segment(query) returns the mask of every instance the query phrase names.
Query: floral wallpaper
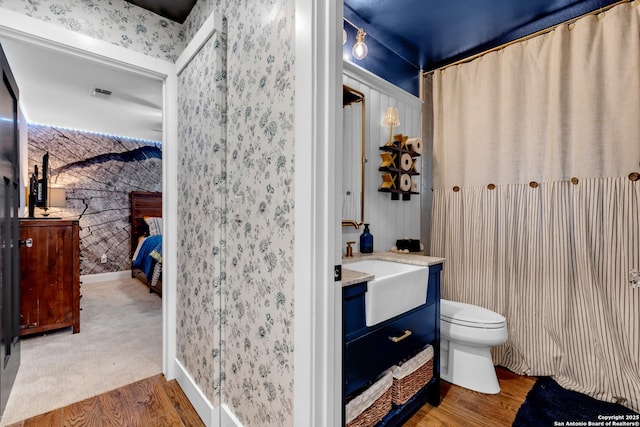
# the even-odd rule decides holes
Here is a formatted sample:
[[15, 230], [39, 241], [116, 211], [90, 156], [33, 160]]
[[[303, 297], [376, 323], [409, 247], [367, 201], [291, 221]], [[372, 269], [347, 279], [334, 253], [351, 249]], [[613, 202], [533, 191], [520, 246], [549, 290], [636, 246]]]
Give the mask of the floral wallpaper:
[[[294, 188], [294, 0], [198, 0], [190, 16], [182, 27], [120, 0], [0, 0], [0, 6], [152, 56], [174, 61], [213, 10], [228, 19], [227, 42], [219, 39], [209, 43], [180, 77], [179, 201], [179, 223], [178, 318], [178, 357], [214, 406], [225, 403], [244, 426], [293, 426]], [[226, 53], [226, 67], [219, 68]]]
[[177, 352], [178, 358], [213, 405], [219, 406], [220, 364], [220, 302], [221, 288], [224, 284], [222, 269], [222, 232], [225, 220], [226, 181], [225, 176], [225, 142], [224, 123], [226, 118], [224, 60], [221, 50], [223, 40], [218, 33], [214, 38], [210, 39], [180, 75], [178, 92], [179, 118], [178, 138], [182, 143], [179, 148], [178, 167], [178, 204], [177, 313]]
[[185, 24], [185, 31], [189, 40], [213, 9], [228, 19], [227, 66], [228, 97], [227, 108], [227, 176], [228, 205], [224, 253], [224, 283], [222, 287], [222, 366], [221, 401], [225, 403], [244, 426], [293, 426], [293, 367], [294, 220], [294, 0], [221, 1], [199, 0]]
[[101, 40], [151, 56], [174, 62], [185, 48], [185, 39], [181, 24], [165, 19], [156, 14], [122, 0], [0, 0], [0, 7], [4, 8]]
[[230, 2], [226, 14], [229, 18], [229, 72], [228, 176], [230, 197], [240, 201], [231, 215], [239, 214], [244, 223], [231, 222], [227, 229], [228, 249], [226, 259], [228, 281], [223, 301], [227, 311], [224, 330], [223, 367], [227, 375], [223, 388], [224, 401], [245, 426], [284, 426], [293, 424], [293, 367], [294, 224], [294, 20], [294, 0], [261, 0], [252, 2], [252, 8]]

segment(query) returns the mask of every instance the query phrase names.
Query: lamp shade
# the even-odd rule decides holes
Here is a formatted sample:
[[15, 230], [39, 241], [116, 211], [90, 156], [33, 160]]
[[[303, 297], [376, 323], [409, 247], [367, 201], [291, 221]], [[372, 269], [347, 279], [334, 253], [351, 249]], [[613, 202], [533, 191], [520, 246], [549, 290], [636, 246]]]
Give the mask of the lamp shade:
[[389, 107], [386, 111], [383, 120], [383, 125], [391, 127], [399, 126], [400, 124], [399, 118], [398, 115], [398, 111], [396, 107]]
[[66, 207], [66, 192], [64, 187], [57, 187], [59, 186], [53, 187], [53, 186], [49, 188], [49, 207]]

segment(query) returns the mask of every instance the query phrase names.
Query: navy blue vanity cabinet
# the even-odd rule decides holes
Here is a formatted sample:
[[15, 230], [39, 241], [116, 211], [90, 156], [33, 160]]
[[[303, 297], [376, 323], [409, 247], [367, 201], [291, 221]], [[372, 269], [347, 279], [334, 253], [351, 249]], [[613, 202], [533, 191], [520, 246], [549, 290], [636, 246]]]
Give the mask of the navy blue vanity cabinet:
[[[399, 407], [394, 407], [379, 425], [390, 426], [400, 426], [405, 422], [427, 402], [435, 406], [440, 403], [440, 381], [439, 377], [440, 367], [439, 353], [440, 347], [440, 276], [442, 264], [429, 266], [429, 283], [427, 291], [427, 300], [425, 304], [393, 318], [370, 327], [366, 327], [365, 314], [365, 295], [367, 288], [366, 282], [343, 287], [343, 405], [350, 399], [351, 395], [356, 395], [375, 381], [385, 370], [414, 356], [428, 344], [432, 344], [434, 351], [434, 374], [429, 383], [405, 404]], [[390, 338], [403, 336], [407, 331], [411, 331], [410, 335], [396, 342]]]

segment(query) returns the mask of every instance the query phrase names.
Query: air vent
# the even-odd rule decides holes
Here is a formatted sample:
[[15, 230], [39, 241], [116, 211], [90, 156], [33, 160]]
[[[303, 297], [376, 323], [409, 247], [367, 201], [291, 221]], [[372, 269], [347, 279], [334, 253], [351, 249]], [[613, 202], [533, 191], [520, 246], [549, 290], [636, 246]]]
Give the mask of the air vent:
[[101, 97], [105, 98], [110, 96], [111, 94], [112, 96], [112, 91], [105, 89], [98, 88], [94, 88], [92, 92], [93, 97], [94, 96]]

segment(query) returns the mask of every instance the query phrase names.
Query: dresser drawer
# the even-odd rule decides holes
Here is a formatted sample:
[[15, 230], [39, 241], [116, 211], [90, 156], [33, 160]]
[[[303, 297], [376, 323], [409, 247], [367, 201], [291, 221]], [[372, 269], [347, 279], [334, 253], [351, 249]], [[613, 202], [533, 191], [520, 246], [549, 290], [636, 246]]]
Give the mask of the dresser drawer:
[[370, 328], [371, 330], [358, 338], [346, 343], [344, 359], [345, 363], [345, 397], [393, 365], [412, 356], [435, 339], [436, 305], [432, 304], [419, 307], [401, 316]]
[[22, 218], [20, 222], [20, 240], [32, 239], [33, 246], [20, 246], [20, 332], [21, 336], [64, 328], [72, 326], [72, 332], [77, 334], [80, 330], [79, 236], [79, 220], [37, 219]]

